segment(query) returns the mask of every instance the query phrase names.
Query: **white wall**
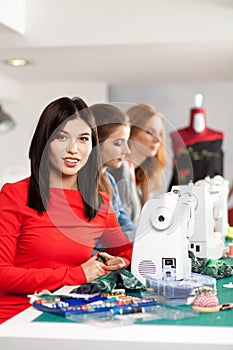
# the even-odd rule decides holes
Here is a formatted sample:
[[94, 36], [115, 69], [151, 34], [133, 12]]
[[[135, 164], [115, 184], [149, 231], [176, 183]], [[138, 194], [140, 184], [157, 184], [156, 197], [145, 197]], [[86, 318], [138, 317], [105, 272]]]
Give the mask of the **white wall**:
[[167, 145], [169, 160], [166, 171], [166, 176], [164, 182], [164, 186], [168, 185], [171, 175], [172, 169], [171, 164], [173, 152], [171, 145], [170, 133], [177, 129], [183, 128], [189, 125], [190, 117], [190, 110], [194, 104], [194, 95], [199, 92], [204, 95], [203, 106], [206, 111], [206, 121], [209, 128], [224, 132], [225, 136], [223, 143], [224, 157], [224, 177], [233, 183], [233, 149], [232, 145], [233, 131], [232, 105], [233, 93], [233, 82], [212, 82], [194, 82], [186, 83], [179, 82], [145, 85], [119, 85], [111, 86], [109, 90], [109, 100], [116, 103], [126, 109], [131, 105], [137, 103], [149, 103], [155, 106], [162, 112], [166, 119], [167, 137]]
[[[12, 116], [16, 122], [16, 128], [5, 134], [0, 134], [0, 162], [1, 166], [0, 179], [0, 187], [5, 182], [15, 181], [29, 175], [29, 168], [28, 151], [31, 138], [35, 127], [42, 111], [48, 103], [57, 98], [64, 96], [72, 97], [79, 96], [84, 99], [87, 104], [106, 101], [107, 99], [107, 87], [105, 83], [101, 82], [58, 82], [42, 84], [38, 83], [32, 84], [26, 84], [22, 86], [12, 95], [1, 97], [1, 100], [4, 110]], [[17, 84], [12, 81], [12, 91]]]
[[0, 23], [7, 27], [6, 28], [17, 32], [23, 34], [25, 33], [25, 20], [26, 0], [0, 0]]

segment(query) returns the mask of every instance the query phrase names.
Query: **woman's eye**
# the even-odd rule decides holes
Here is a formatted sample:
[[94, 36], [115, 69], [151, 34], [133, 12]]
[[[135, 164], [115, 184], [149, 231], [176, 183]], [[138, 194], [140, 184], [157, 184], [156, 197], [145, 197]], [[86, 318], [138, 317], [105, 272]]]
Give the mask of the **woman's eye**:
[[158, 133], [150, 130], [146, 130], [146, 133], [152, 136], [158, 138], [156, 139], [161, 140], [162, 138], [162, 132], [160, 132]]
[[116, 140], [114, 143], [114, 145], [120, 147], [122, 144], [123, 143], [122, 140]]
[[58, 140], [62, 141], [66, 141], [67, 140], [67, 136], [63, 134], [59, 134], [57, 137]]
[[80, 141], [84, 142], [88, 142], [89, 141], [89, 137], [85, 137], [87, 136], [83, 137], [85, 136], [81, 137], [80, 136]]

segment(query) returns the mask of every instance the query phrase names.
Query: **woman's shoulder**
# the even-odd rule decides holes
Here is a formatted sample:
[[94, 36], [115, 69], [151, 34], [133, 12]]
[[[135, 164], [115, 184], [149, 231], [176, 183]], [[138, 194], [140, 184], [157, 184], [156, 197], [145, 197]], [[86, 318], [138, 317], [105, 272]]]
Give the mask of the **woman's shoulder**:
[[7, 182], [2, 186], [1, 191], [2, 193], [6, 193], [14, 195], [22, 194], [21, 195], [27, 194], [29, 185], [29, 178], [24, 178], [26, 179], [23, 179], [13, 183], [9, 183]]
[[110, 203], [111, 199], [109, 194], [105, 192], [101, 191], [99, 193], [101, 197], [105, 203]]
[[111, 185], [116, 185], [116, 181], [114, 177], [109, 171], [105, 171], [105, 174], [109, 181], [110, 181]]

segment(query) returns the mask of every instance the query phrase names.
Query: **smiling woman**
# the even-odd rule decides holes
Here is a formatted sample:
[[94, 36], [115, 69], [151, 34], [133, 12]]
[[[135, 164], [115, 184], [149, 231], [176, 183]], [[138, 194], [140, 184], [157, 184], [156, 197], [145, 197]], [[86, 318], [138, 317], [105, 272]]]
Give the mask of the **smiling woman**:
[[77, 172], [85, 165], [92, 150], [91, 129], [82, 119], [78, 118], [73, 120], [68, 121], [64, 127], [56, 131], [54, 138], [49, 145], [50, 176], [50, 187], [61, 187], [69, 189], [77, 189]]
[[[109, 198], [105, 193], [99, 192], [100, 166], [99, 147], [94, 117], [82, 99], [63, 97], [52, 102], [44, 109], [38, 123], [31, 142], [29, 153], [31, 164], [31, 176], [15, 183], [8, 183], [3, 186], [0, 195], [0, 323], [30, 306], [27, 295], [46, 289], [53, 291], [65, 285], [77, 285], [92, 281], [108, 272], [127, 267], [130, 263], [132, 251], [132, 245], [123, 233], [113, 212]], [[97, 259], [93, 252], [97, 239], [105, 250], [102, 254], [108, 260], [105, 264]]]

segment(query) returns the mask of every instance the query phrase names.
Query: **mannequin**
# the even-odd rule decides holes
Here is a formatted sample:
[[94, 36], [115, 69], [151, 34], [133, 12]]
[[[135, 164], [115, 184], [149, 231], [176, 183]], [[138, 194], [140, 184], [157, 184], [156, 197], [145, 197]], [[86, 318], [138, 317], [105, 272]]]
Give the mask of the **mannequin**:
[[190, 125], [187, 127], [171, 133], [172, 145], [174, 153], [174, 159], [173, 174], [169, 188], [169, 191], [173, 185], [186, 184], [191, 180], [194, 182], [208, 176], [212, 177], [216, 175], [223, 175], [223, 158], [222, 143], [224, 136], [223, 132], [210, 129], [206, 126], [206, 115], [205, 110], [202, 106], [202, 102], [203, 98], [202, 94], [195, 94], [195, 106], [191, 109], [190, 118]]

